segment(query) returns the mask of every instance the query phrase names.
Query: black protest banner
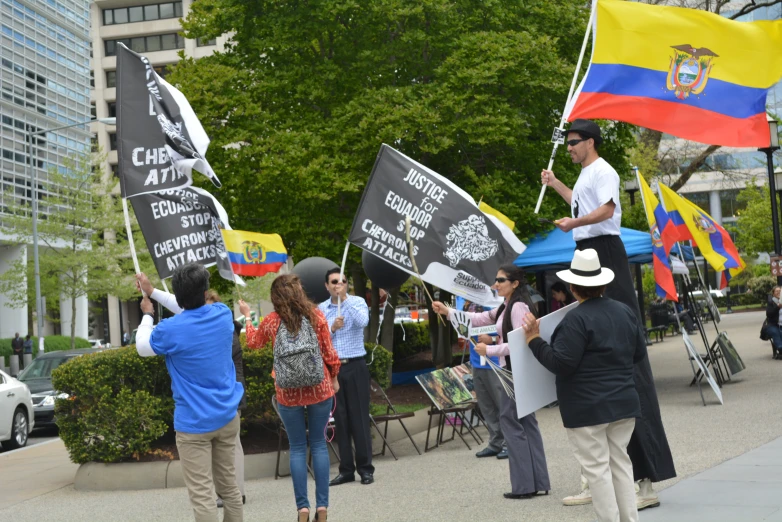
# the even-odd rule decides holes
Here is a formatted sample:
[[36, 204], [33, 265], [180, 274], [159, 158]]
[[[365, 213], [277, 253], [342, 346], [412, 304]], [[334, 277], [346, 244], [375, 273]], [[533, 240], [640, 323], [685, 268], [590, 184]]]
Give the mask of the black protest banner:
[[405, 217], [411, 218], [411, 236], [415, 245], [414, 256], [423, 280], [443, 289], [481, 304], [495, 304], [496, 300], [490, 289], [500, 265], [514, 260], [526, 248], [512, 232], [495, 218], [480, 211], [473, 198], [449, 180], [385, 144], [382, 145], [353, 223], [349, 241], [413, 275], [413, 270], [405, 240]]
[[192, 184], [192, 170], [196, 170], [209, 177], [216, 186], [220, 186], [219, 180], [204, 157], [209, 143], [209, 139], [184, 95], [157, 75], [147, 59], [121, 44], [117, 44], [117, 137], [118, 167], [122, 196], [128, 198], [142, 194], [185, 187]]
[[217, 264], [220, 275], [226, 279], [234, 281], [233, 272], [225, 247], [220, 229], [228, 228], [227, 217], [224, 209], [207, 191], [194, 187], [190, 187], [149, 194], [142, 194], [130, 199], [135, 214], [156, 268], [161, 279], [170, 277], [177, 267], [193, 261], [208, 267]]

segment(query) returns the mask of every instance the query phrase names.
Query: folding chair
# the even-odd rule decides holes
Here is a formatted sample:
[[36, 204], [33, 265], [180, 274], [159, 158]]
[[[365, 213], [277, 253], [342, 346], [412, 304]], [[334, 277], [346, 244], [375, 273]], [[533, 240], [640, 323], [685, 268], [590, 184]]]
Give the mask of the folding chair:
[[[373, 403], [384, 403], [386, 406], [386, 413], [378, 415], [370, 415], [371, 422], [377, 431], [383, 441], [382, 451], [373, 456], [384, 455], [387, 446], [395, 460], [399, 460], [387, 440], [387, 435], [389, 422], [398, 420], [400, 424], [419, 455], [422, 454], [402, 419], [414, 417], [415, 412], [398, 413], [382, 388], [378, 385], [374, 379], [370, 379], [370, 398]], [[385, 423], [384, 429], [381, 433], [378, 423]]]
[[[286, 477], [290, 476], [290, 473], [284, 474], [280, 474], [280, 464], [283, 436], [284, 432], [287, 439], [287, 433], [279, 413], [278, 404], [276, 396], [275, 394], [271, 400], [273, 408], [278, 417], [278, 445], [275, 472], [275, 480], [281, 477]], [[314, 472], [311, 466], [311, 453], [308, 458], [307, 465], [309, 474], [315, 479]], [[328, 447], [338, 460], [338, 454], [331, 441], [327, 440]], [[334, 429], [334, 423], [332, 418], [330, 418], [327, 428]], [[307, 438], [309, 435], [309, 430], [307, 430]]]

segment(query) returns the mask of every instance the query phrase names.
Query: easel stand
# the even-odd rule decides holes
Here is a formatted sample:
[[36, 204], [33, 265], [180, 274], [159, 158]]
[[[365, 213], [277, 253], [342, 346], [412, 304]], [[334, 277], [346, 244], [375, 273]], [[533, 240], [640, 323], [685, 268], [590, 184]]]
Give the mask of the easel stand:
[[[425, 448], [425, 452], [438, 447], [443, 443], [453, 440], [457, 434], [470, 451], [471, 447], [463, 435], [463, 431], [465, 427], [477, 444], [482, 444], [483, 440], [472, 425], [467, 421], [465, 413], [474, 409], [476, 403], [470, 402], [462, 405], [458, 405], [449, 408], [439, 409], [433, 404], [428, 412], [429, 418]], [[438, 416], [436, 438], [434, 445], [430, 447], [430, 435], [432, 427], [432, 421], [435, 416]], [[450, 439], [444, 439], [446, 427], [447, 414], [453, 414], [452, 421], [452, 433]], [[461, 421], [461, 428], [456, 430], [457, 419]]]

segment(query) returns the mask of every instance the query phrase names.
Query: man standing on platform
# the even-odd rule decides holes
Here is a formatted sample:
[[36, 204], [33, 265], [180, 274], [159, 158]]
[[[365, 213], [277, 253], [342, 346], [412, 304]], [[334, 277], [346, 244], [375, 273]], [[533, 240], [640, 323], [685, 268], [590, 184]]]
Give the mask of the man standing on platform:
[[[541, 182], [551, 187], [571, 206], [572, 216], [556, 220], [556, 226], [565, 232], [572, 231], [577, 250], [593, 249], [597, 251], [601, 266], [612, 269], [616, 277], [607, 287], [604, 296], [622, 302], [634, 310], [641, 324], [645, 324], [639, 309], [626, 252], [620, 237], [621, 209], [619, 197], [619, 176], [610, 164], [598, 155], [597, 149], [602, 142], [600, 126], [591, 121], [577, 118], [572, 124], [567, 135], [567, 149], [573, 162], [581, 164], [582, 170], [572, 190], [559, 181], [551, 170], [542, 171]], [[639, 509], [658, 506], [660, 502], [650, 483], [675, 477], [676, 473], [662, 421], [650, 363], [647, 357], [635, 365], [634, 377], [643, 417], [637, 418], [634, 432], [627, 449], [633, 464], [635, 480], [641, 482], [637, 500]], [[582, 476], [583, 493], [564, 499], [566, 506], [591, 503], [591, 494]]]
[[12, 352], [12, 356], [18, 357], [19, 373], [24, 369], [24, 340], [20, 336], [18, 332], [16, 332], [14, 337], [11, 342]]
[[[332, 336], [332, 343], [338, 354], [342, 366], [338, 375], [339, 389], [336, 395], [336, 408], [334, 415], [340, 459], [339, 473], [330, 483], [330, 487], [355, 481], [355, 471], [360, 475], [362, 485], [373, 484], [372, 447], [371, 443], [369, 410], [370, 398], [370, 374], [365, 360], [364, 329], [369, 324], [369, 311], [364, 298], [347, 295], [347, 281], [345, 276], [340, 276], [340, 269], [335, 268], [326, 272], [325, 285], [330, 295], [330, 299], [318, 305], [328, 322]], [[355, 462], [353, 456], [353, 446], [355, 446]]]

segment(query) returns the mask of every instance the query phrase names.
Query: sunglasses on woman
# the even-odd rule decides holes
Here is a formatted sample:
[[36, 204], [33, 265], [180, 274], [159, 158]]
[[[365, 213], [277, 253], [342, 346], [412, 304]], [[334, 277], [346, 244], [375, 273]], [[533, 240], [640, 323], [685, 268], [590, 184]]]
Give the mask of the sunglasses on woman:
[[510, 280], [510, 279], [503, 277], [499, 277], [495, 278], [495, 283], [496, 283], [500, 284]]

